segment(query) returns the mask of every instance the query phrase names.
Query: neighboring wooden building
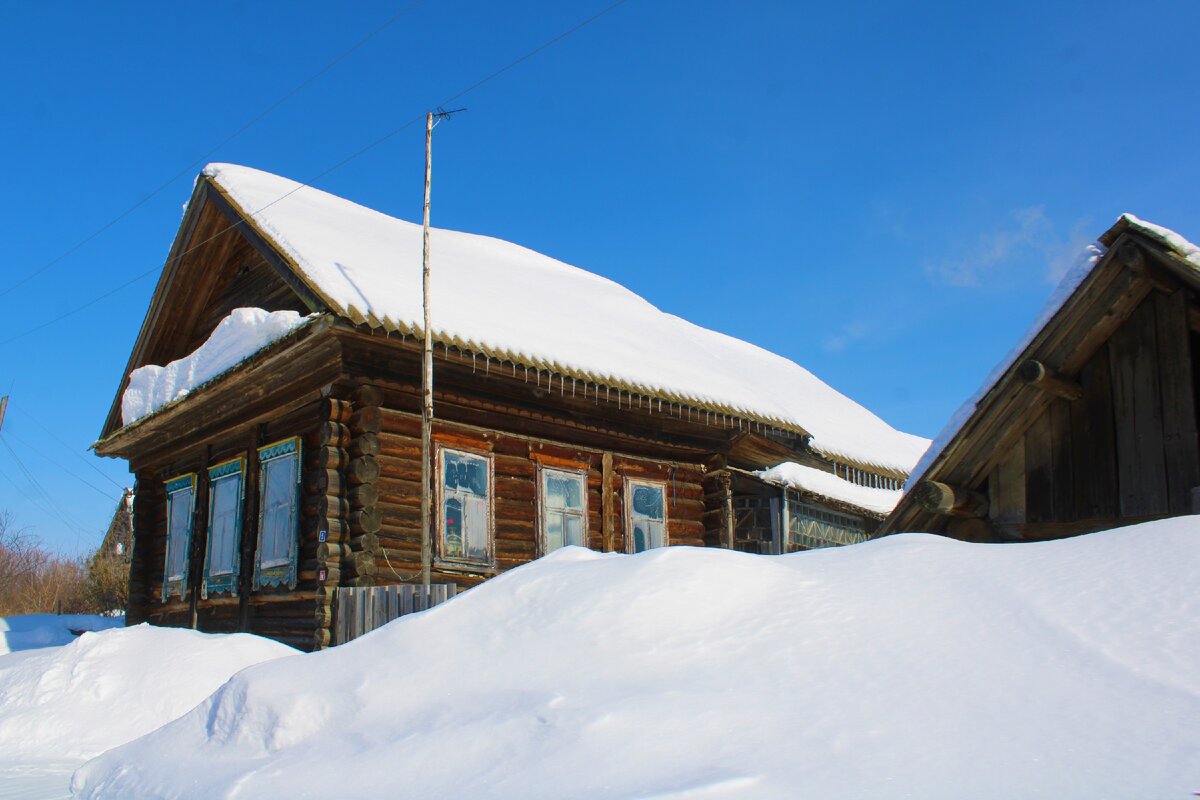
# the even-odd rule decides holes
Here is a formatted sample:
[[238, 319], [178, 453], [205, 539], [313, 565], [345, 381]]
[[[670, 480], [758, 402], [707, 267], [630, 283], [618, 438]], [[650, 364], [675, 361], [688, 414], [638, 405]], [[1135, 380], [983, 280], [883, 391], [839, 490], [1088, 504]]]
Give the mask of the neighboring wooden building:
[[[221, 164], [201, 174], [96, 449], [102, 455], [127, 458], [136, 481], [129, 620], [215, 631], [251, 631], [309, 649], [329, 645], [336, 588], [415, 582], [420, 569], [420, 364], [420, 228], [273, 175]], [[927, 442], [899, 432], [786, 359], [666, 314], [610, 281], [499, 240], [438, 230], [433, 235], [436, 415], [434, 580], [465, 588], [568, 543], [622, 553], [675, 544], [763, 549], [734, 517], [744, 500], [787, 492], [748, 473], [788, 459], [865, 484], [899, 486]], [[148, 365], [211, 358], [203, 347], [221, 321], [244, 317], [249, 307], [260, 317], [299, 312], [304, 322], [168, 404], [134, 412]], [[872, 529], [877, 517], [809, 493], [805, 507]]]
[[1200, 476], [1197, 388], [1200, 377], [1200, 250], [1173, 233], [1126, 215], [1099, 239], [1105, 250], [1088, 269], [1080, 269], [1052, 306], [982, 392], [914, 471], [914, 486], [880, 528], [880, 534], [926, 530], [972, 541], [1042, 540], [1069, 536], [1169, 516], [1195, 513]]

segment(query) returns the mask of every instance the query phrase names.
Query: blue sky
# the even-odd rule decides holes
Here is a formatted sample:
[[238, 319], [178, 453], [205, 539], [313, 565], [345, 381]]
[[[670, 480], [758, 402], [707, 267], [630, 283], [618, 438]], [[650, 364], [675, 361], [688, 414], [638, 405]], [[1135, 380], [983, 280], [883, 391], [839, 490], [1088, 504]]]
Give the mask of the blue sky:
[[[469, 111], [437, 129], [433, 224], [509, 239], [618, 280], [664, 309], [787, 355], [900, 428], [931, 437], [1026, 327], [1075, 253], [1127, 210], [1200, 240], [1198, 70], [1185, 35], [1200, 28], [1200, 6], [1190, 3], [1105, 3], [920, 4], [671, 3], [632, 0], [461, 99]], [[427, 0], [417, 3], [228, 3], [11, 6], [1, 33], [5, 169], [0, 279], [7, 319], [0, 335], [0, 393], [12, 391], [0, 454], [0, 508], [55, 548], [74, 553], [96, 546], [128, 475], [124, 463], [87, 453], [102, 425], [201, 159], [243, 163], [292, 177], [407, 219], [420, 218], [423, 134], [417, 124], [331, 172], [330, 166], [603, 8], [607, 2], [476, 2]], [[209, 151], [410, 4], [404, 15], [210, 156]], [[182, 171], [165, 189], [75, 252], [19, 287], [13, 285], [92, 234]], [[63, 321], [56, 318], [147, 271], [148, 275]]]

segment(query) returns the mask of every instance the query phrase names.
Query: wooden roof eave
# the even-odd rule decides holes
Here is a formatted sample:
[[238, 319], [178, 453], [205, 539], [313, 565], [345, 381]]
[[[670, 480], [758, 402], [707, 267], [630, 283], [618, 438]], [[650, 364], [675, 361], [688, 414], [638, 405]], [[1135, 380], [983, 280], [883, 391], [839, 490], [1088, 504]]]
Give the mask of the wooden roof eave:
[[[145, 444], [179, 425], [186, 418], [205, 418], [205, 426], [191, 426], [195, 428], [218, 426], [224, 421], [206, 410], [208, 406], [245, 396], [247, 388], [259, 381], [259, 395], [264, 398], [286, 396], [301, 382], [323, 385], [337, 378], [341, 370], [341, 359], [330, 360], [315, 340], [327, 341], [336, 350], [341, 350], [335, 337], [328, 335], [333, 320], [330, 315], [323, 315], [308, 322], [231, 368], [194, 388], [187, 394], [120, 428], [90, 446], [100, 456], [129, 458]], [[285, 367], [290, 369], [291, 379], [266, 382], [260, 379]], [[168, 446], [174, 448], [183, 445], [173, 437], [166, 437]], [[297, 394], [292, 401], [304, 401], [303, 397]]]
[[203, 179], [197, 181], [188, 203], [187, 210], [174, 239], [147, 310], [101, 432], [101, 441], [120, 427], [121, 402], [129, 374], [139, 365], [150, 333], [157, 324], [170, 286], [179, 267], [182, 255], [203, 210], [205, 194]]
[[248, 240], [254, 248], [298, 296], [310, 312], [321, 312], [337, 307], [312, 287], [294, 261], [257, 227], [246, 211], [233, 201], [208, 176], [201, 174], [197, 180], [183, 220], [178, 230], [120, 382], [100, 436], [101, 442], [119, 429], [121, 400], [130, 372], [145, 363], [146, 351], [169, 300], [172, 286], [185, 262], [184, 257], [196, 246], [191, 241], [201, 216], [210, 205], [219, 210], [230, 222], [224, 230], [236, 230]]
[[884, 514], [857, 505], [846, 501], [830, 497], [815, 491], [766, 480], [753, 472], [728, 465], [722, 469], [734, 476], [737, 482], [743, 484], [741, 488], [745, 491], [744, 483], [749, 482], [764, 488], [767, 493], [774, 494], [788, 489], [799, 495], [802, 500], [853, 516], [865, 517], [874, 521], [879, 521], [885, 518]]
[[[1174, 264], [1172, 271], [1178, 275], [1184, 264], [1192, 280], [1200, 278], [1194, 266], [1172, 254], [1164, 243], [1145, 235], [1122, 219], [1100, 241], [1109, 245], [1109, 249], [1057, 312], [981, 398], [971, 416], [918, 479], [936, 480], [968, 488], [978, 487], [997, 462], [1049, 402], [1047, 393], [1024, 382], [1017, 373], [1023, 363], [1034, 358], [1051, 365], [1068, 377], [1074, 377], [1098, 348], [1122, 325], [1155, 286], [1155, 268], [1137, 264], [1136, 252], [1152, 260], [1156, 266]], [[913, 530], [930, 514], [916, 506], [908, 492], [879, 528], [878, 535]], [[1126, 243], [1138, 248], [1135, 252], [1123, 249]], [[994, 432], [998, 437], [992, 442], [983, 441]], [[978, 451], [989, 453], [981, 458]]]

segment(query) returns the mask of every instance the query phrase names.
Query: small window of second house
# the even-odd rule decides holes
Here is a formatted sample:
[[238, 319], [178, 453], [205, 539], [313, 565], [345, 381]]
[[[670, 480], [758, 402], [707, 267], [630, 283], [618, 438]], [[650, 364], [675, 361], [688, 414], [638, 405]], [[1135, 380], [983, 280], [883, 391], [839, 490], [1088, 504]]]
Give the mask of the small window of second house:
[[295, 589], [296, 575], [300, 443], [298, 438], [291, 438], [262, 448], [258, 451], [259, 461], [259, 537], [254, 579], [255, 588], [286, 585]]
[[236, 595], [240, 561], [242, 520], [244, 459], [239, 458], [208, 468], [209, 490], [208, 537], [204, 581], [201, 594], [206, 597], [210, 594], [221, 593]]
[[546, 554], [566, 545], [587, 546], [587, 530], [586, 473], [582, 472], [543, 468], [540, 472], [540, 532], [542, 553]]
[[490, 565], [492, 561], [491, 486], [492, 482], [490, 457], [443, 447], [439, 449], [440, 488], [439, 556], [443, 561], [477, 565]]
[[182, 598], [186, 595], [195, 500], [196, 475], [192, 473], [174, 478], [166, 482], [166, 531], [167, 535], [162, 599], [165, 603], [172, 596], [177, 595]]
[[627, 524], [627, 547], [629, 552], [634, 553], [667, 545], [666, 523], [664, 498], [665, 492], [665, 484], [628, 480], [626, 486]]

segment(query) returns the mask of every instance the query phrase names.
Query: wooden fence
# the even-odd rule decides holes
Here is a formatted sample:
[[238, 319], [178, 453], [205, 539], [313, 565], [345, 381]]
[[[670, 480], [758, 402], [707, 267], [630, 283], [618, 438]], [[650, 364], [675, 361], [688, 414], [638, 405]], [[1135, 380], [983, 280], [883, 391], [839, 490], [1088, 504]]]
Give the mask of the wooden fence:
[[428, 598], [422, 585], [392, 585], [360, 588], [344, 587], [337, 590], [334, 644], [342, 644], [379, 627], [401, 616], [425, 610], [449, 599], [457, 593], [456, 583], [431, 584]]

